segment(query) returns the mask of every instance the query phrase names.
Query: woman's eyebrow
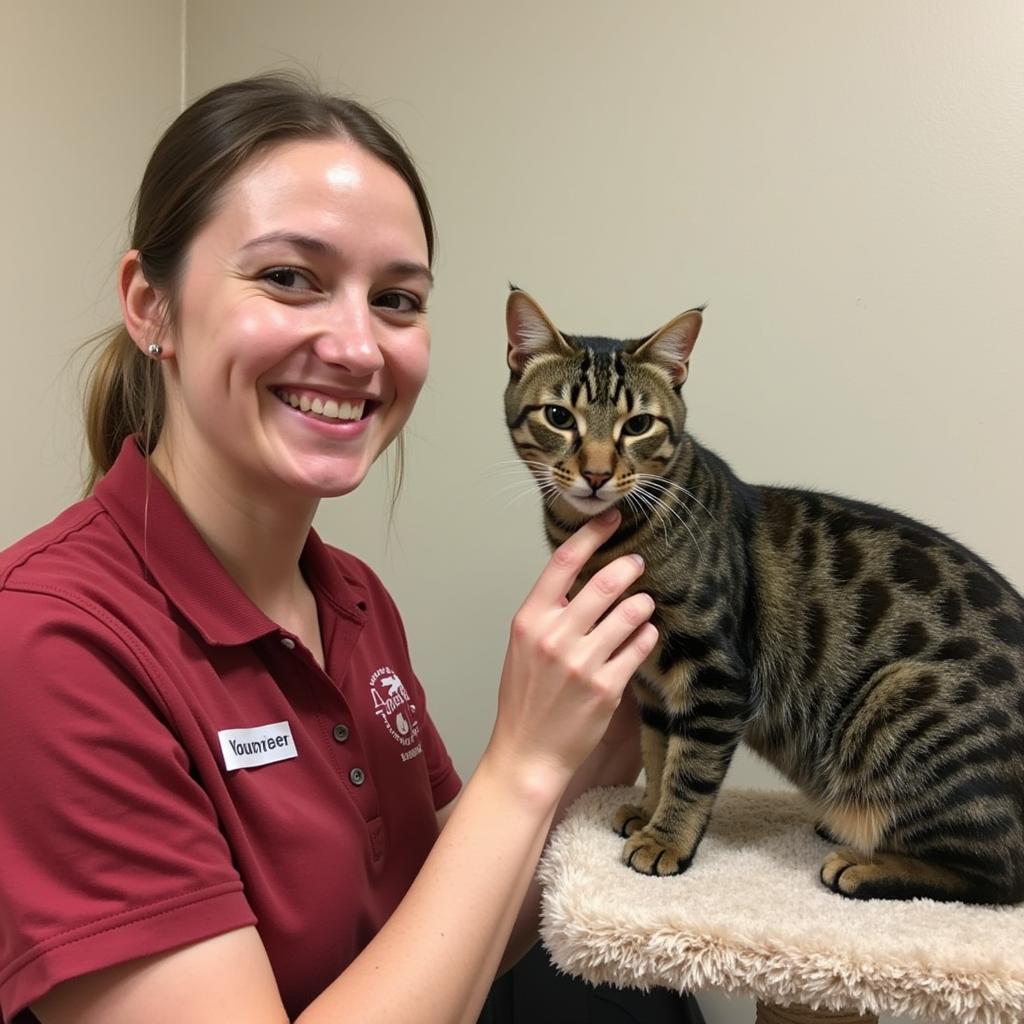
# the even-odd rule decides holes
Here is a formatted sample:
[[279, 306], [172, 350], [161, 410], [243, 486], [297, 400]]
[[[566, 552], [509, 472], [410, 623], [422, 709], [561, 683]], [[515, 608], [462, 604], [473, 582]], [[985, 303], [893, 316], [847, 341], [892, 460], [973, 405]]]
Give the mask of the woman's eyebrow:
[[425, 265], [419, 262], [411, 260], [397, 260], [388, 264], [385, 268], [386, 272], [397, 276], [406, 277], [410, 276], [419, 277], [425, 280], [428, 286], [432, 288], [434, 284], [434, 277], [430, 269]]
[[[276, 231], [267, 233], [249, 241], [240, 248], [241, 252], [274, 244], [286, 244], [317, 255], [335, 257], [339, 256], [339, 250], [331, 243], [318, 237], [290, 231]], [[398, 276], [411, 276], [423, 278], [431, 288], [434, 284], [434, 277], [430, 269], [424, 264], [414, 260], [399, 259], [391, 262], [384, 268], [386, 273]]]
[[321, 238], [290, 231], [277, 231], [267, 233], [249, 241], [242, 246], [240, 252], [269, 245], [279, 243], [287, 244], [297, 248], [324, 255], [336, 256], [339, 252], [334, 245]]

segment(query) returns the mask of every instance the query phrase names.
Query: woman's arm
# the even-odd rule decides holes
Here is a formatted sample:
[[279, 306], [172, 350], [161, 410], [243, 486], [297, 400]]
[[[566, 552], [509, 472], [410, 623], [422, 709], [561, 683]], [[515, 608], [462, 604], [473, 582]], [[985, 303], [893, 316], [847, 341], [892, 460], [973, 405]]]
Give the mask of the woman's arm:
[[[596, 787], [635, 784], [642, 764], [639, 730], [639, 711], [633, 700], [627, 693], [617, 708], [603, 738], [576, 773], [566, 789], [554, 815], [553, 825], [557, 825], [573, 802], [584, 793]], [[515, 923], [498, 974], [512, 968], [530, 949], [539, 938], [541, 888], [535, 877], [531, 882]]]
[[[618, 559], [593, 577], [570, 602], [565, 597], [586, 560], [611, 534], [618, 519], [615, 515], [592, 520], [557, 550], [515, 618], [502, 676], [497, 720], [487, 748], [416, 880], [387, 923], [353, 963], [300, 1015], [299, 1024], [400, 1021], [440, 1024], [475, 1021], [500, 963], [557, 808], [573, 776], [601, 740], [630, 677], [655, 644], [656, 632], [647, 622], [654, 604], [643, 594], [615, 603], [642, 572], [642, 565], [629, 558]], [[255, 929], [245, 928], [172, 952], [125, 964], [63, 983], [32, 1007], [43, 1024], [165, 1024], [186, 1020], [193, 1024], [279, 1024], [286, 1019], [269, 963]]]

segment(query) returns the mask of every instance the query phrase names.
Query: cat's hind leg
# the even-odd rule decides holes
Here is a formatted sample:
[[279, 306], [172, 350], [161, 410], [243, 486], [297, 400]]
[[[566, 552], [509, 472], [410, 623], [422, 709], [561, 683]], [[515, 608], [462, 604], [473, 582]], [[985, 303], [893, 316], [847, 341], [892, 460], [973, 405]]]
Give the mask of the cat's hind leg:
[[971, 882], [953, 870], [902, 854], [885, 853], [863, 854], [848, 847], [829, 853], [822, 866], [821, 877], [823, 884], [837, 894], [856, 899], [898, 899], [929, 898], [941, 901], [972, 901]]
[[821, 881], [836, 893], [855, 898], [955, 900], [972, 903], [1012, 903], [1024, 900], [1024, 777], [1020, 764], [1021, 737], [1018, 713], [1024, 702], [1009, 686], [1002, 667], [997, 677], [967, 660], [950, 658], [946, 660], [892, 662], [871, 675], [847, 715], [835, 730], [829, 806], [819, 808], [827, 826], [847, 847], [828, 855], [821, 870]]

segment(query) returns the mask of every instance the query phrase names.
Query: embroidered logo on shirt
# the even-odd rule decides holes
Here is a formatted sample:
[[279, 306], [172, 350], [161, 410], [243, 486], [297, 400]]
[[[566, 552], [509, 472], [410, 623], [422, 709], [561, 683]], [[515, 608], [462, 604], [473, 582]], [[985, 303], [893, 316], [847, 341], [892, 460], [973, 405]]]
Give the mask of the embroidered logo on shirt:
[[401, 756], [402, 761], [409, 761], [422, 754], [422, 747], [418, 741], [420, 729], [416, 705], [411, 702], [410, 696], [401, 680], [391, 667], [385, 665], [374, 671], [369, 680], [374, 713], [378, 716], [391, 736], [405, 749]]
[[297, 752], [289, 723], [282, 721], [252, 728], [220, 730], [218, 734], [226, 769], [229, 771], [268, 764], [297, 757]]

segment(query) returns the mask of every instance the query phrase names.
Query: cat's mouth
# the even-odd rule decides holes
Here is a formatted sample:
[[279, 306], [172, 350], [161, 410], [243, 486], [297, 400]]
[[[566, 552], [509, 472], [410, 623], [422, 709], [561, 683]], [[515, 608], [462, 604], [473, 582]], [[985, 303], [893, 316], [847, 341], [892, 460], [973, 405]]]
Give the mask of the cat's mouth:
[[614, 506], [618, 502], [618, 497], [610, 498], [605, 498], [592, 494], [585, 496], [578, 496], [564, 491], [561, 496], [570, 506], [588, 517], [593, 517]]

